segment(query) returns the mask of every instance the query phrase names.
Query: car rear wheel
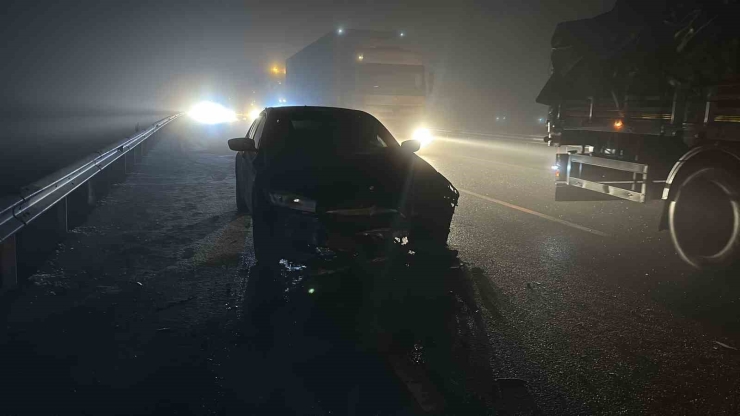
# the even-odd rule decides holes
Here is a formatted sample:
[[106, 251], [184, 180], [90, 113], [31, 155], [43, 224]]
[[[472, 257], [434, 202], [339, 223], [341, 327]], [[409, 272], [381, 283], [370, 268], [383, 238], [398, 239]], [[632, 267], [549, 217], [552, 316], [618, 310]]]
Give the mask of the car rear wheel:
[[736, 267], [740, 261], [740, 181], [732, 169], [724, 166], [712, 167], [701, 165], [688, 174], [680, 184], [674, 199], [670, 202], [668, 220], [674, 246], [681, 258], [694, 267], [701, 270], [718, 270]]
[[249, 213], [249, 208], [245, 200], [243, 195], [244, 191], [243, 190], [239, 185], [237, 182], [236, 193], [236, 203], [237, 209], [240, 213], [241, 212]]
[[237, 156], [237, 160], [235, 164], [236, 188], [236, 204], [238, 212], [244, 212], [249, 213], [250, 209], [249, 205], [247, 201], [246, 188], [246, 178], [244, 178], [242, 166], [241, 168], [240, 163], [240, 158], [241, 157]]

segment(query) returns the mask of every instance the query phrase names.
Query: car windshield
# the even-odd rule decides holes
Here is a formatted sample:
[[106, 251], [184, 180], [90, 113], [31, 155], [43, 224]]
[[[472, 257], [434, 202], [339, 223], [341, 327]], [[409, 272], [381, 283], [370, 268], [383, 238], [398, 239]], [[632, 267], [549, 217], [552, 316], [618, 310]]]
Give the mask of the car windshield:
[[384, 140], [379, 133], [379, 123], [371, 117], [359, 112], [340, 111], [307, 110], [288, 112], [282, 111], [273, 116], [268, 118], [266, 146], [277, 148], [291, 153], [296, 151], [327, 152], [347, 154], [371, 152], [388, 147], [393, 144], [388, 138]]

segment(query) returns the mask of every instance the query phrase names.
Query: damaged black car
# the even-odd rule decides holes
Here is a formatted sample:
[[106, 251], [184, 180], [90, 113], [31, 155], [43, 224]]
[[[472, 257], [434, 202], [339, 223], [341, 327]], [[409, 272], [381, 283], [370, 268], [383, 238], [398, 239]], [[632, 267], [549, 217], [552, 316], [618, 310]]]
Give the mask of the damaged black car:
[[228, 140], [229, 147], [236, 152], [236, 203], [239, 210], [250, 212], [253, 219], [253, 239], [256, 258], [261, 263], [275, 263], [281, 260], [296, 261], [339, 256], [361, 256], [368, 259], [382, 259], [401, 246], [406, 250], [431, 250], [445, 247], [453, 214], [460, 194], [451, 183], [415, 153], [420, 147], [419, 141], [409, 140], [400, 144], [376, 118], [364, 112], [346, 109], [319, 107], [280, 107], [265, 109], [253, 123], [245, 137]]

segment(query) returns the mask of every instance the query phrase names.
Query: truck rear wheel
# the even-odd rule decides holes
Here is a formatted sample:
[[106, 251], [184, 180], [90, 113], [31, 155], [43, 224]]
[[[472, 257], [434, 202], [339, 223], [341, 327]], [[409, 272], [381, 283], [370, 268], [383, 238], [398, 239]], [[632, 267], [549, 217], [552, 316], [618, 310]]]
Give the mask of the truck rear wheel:
[[733, 169], [723, 166], [709, 167], [705, 165], [696, 167], [684, 177], [674, 198], [670, 201], [668, 218], [671, 235], [675, 248], [682, 259], [699, 270], [720, 270], [737, 266], [740, 261], [740, 180]]

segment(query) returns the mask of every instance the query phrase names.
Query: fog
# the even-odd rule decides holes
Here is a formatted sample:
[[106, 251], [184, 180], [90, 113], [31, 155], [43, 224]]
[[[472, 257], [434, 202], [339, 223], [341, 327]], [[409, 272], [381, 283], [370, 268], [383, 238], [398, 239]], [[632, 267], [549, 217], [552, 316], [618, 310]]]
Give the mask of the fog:
[[[396, 31], [403, 29], [409, 42], [422, 50], [436, 75], [435, 91], [429, 102], [439, 128], [478, 130], [499, 129], [532, 132], [544, 128], [535, 121], [547, 111], [533, 100], [547, 78], [549, 65], [549, 40], [557, 22], [589, 17], [610, 9], [614, 0], [572, 1], [506, 1], [484, 2], [419, 1], [400, 2], [384, 1], [251, 2], [247, 1], [79, 1], [71, 2], [13, 1], [2, 11], [2, 87], [0, 113], [4, 121], [0, 136], [4, 149], [2, 173], [5, 179], [18, 171], [10, 161], [37, 159], [43, 148], [54, 147], [57, 156], [37, 166], [44, 172], [65, 161], [132, 133], [136, 122], [145, 123], [185, 109], [204, 98], [221, 101], [237, 107], [244, 105], [251, 82], [273, 64], [282, 64], [285, 59], [326, 33], [339, 27]], [[492, 115], [507, 115], [507, 125], [496, 124]], [[64, 143], [75, 143], [76, 150], [65, 149]], [[65, 126], [53, 129], [54, 119]], [[34, 171], [26, 164], [24, 172]]]

